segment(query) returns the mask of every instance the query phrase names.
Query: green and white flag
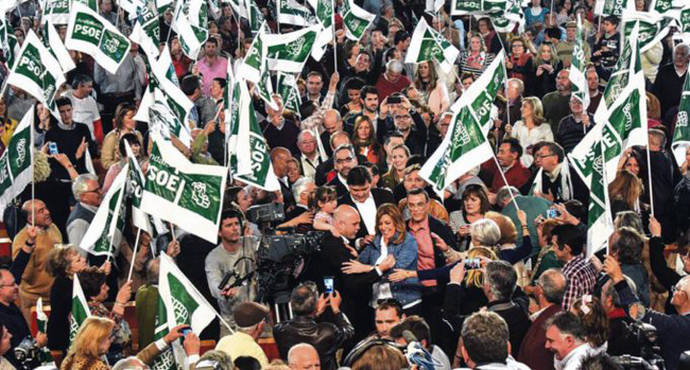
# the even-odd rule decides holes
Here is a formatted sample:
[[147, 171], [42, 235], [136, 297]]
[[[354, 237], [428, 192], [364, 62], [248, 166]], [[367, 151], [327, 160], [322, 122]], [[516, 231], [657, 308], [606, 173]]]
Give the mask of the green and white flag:
[[630, 36], [626, 38], [623, 44], [620, 57], [603, 94], [602, 101], [599, 105], [594, 116], [597, 126], [602, 125], [601, 130], [596, 127], [585, 136], [569, 155], [575, 169], [586, 184], [591, 183], [592, 166], [587, 164], [592, 162], [597, 155], [592, 150], [596, 143], [598, 133], [592, 133], [596, 129], [600, 132], [602, 143], [604, 147], [605, 172], [609, 184], [615, 179], [618, 161], [624, 150], [631, 146], [638, 145], [644, 146], [648, 145], [645, 83], [640, 61], [640, 55], [638, 47], [637, 27], [634, 28]]
[[63, 73], [60, 65], [53, 55], [40, 41], [31, 29], [27, 34], [23, 45], [20, 50], [15, 63], [7, 79], [7, 84], [15, 86], [25, 91], [49, 108], [54, 116], [59, 119], [59, 113], [54, 103], [58, 89], [65, 81]]
[[135, 12], [136, 22], [132, 32], [128, 38], [141, 46], [145, 51], [148, 58], [158, 58], [159, 54], [158, 46], [161, 40], [160, 33], [160, 29], [159, 14], [155, 2], [151, 0], [149, 0], [141, 6], [137, 7]]
[[631, 33], [636, 23], [639, 23], [638, 43], [641, 54], [652, 47], [659, 44], [664, 37], [669, 33], [670, 27], [674, 25], [674, 19], [647, 12], [626, 11], [623, 13], [622, 24], [623, 24], [621, 33], [624, 38]]
[[237, 156], [237, 147], [240, 119], [240, 108], [241, 104], [240, 97], [240, 84], [245, 82], [241, 79], [237, 79], [226, 85], [226, 100], [227, 102], [225, 106], [226, 110], [225, 114], [226, 134], [226, 150], [228, 158], [228, 165], [230, 173], [234, 176], [239, 173], [249, 173], [251, 170], [248, 156], [241, 158]]
[[[153, 338], [154, 342], [166, 336], [170, 331], [168, 327], [167, 311], [166, 306], [160, 294], [158, 294], [157, 313], [155, 317], [154, 330], [154, 334]], [[168, 346], [158, 357], [156, 357], [151, 367], [152, 370], [178, 370], [172, 347]]]
[[84, 152], [85, 160], [85, 165], [87, 172], [93, 175], [97, 175], [97, 173], [93, 164], [92, 158], [89, 150], [87, 146]]
[[184, 324], [189, 325], [194, 333], [200, 333], [215, 319], [216, 313], [212, 306], [194, 286], [175, 263], [173, 259], [162, 252], [160, 256], [160, 261], [158, 287], [159, 296], [162, 300], [165, 306], [165, 314], [169, 330], [179, 325]]
[[29, 109], [15, 129], [7, 147], [0, 157], [0, 215], [3, 215], [6, 208], [32, 181], [32, 168], [34, 156], [32, 148], [32, 126], [34, 122], [34, 109]]
[[97, 13], [100, 13], [100, 10], [99, 5], [100, 1], [98, 0], [71, 0], [71, 4], [70, 6], [72, 7], [77, 4], [80, 4], [85, 6]]
[[159, 219], [173, 223], [189, 233], [194, 234], [212, 243], [217, 243], [219, 224], [227, 175], [227, 168], [220, 166], [193, 164], [169, 142], [164, 140], [156, 133], [152, 131], [151, 136], [154, 142], [148, 168], [146, 181], [140, 205], [142, 211]]
[[129, 40], [113, 25], [107, 20], [90, 8], [80, 3], [74, 3], [71, 9], [70, 18], [65, 41], [65, 45], [68, 49], [80, 51], [92, 56], [98, 64], [111, 74], [115, 74], [129, 52], [131, 44]]
[[117, 3], [120, 8], [128, 13], [128, 19], [133, 20], [137, 18], [137, 9], [141, 7], [145, 6], [146, 0], [118, 0]]
[[243, 18], [248, 18], [248, 14], [246, 5], [244, 1], [240, 0], [223, 0], [223, 2], [228, 3], [229, 3], [236, 15]]
[[336, 0], [308, 0], [309, 3], [315, 11], [316, 18], [323, 28], [323, 30], [319, 36], [319, 42], [328, 44], [334, 37], [334, 16], [335, 12], [334, 8]]
[[60, 65], [63, 73], [70, 71], [76, 67], [68, 51], [62, 41], [52, 22], [48, 18], [43, 26], [44, 33], [43, 34], [43, 41], [44, 45], [53, 55]]
[[250, 28], [252, 35], [257, 34], [260, 30], [265, 20], [263, 14], [258, 6], [254, 0], [245, 0], [245, 6], [248, 12], [247, 17]]
[[433, 61], [439, 64], [444, 73], [449, 74], [458, 56], [459, 52], [444, 36], [429, 26], [422, 17], [417, 25], [412, 36], [410, 45], [405, 56], [405, 63], [419, 63], [429, 61]]
[[159, 134], [163, 137], [169, 140], [172, 134], [184, 144], [188, 146], [191, 142], [191, 133], [184, 119], [180, 119], [180, 115], [186, 112], [183, 107], [179, 106], [176, 101], [172, 100], [159, 88], [155, 88], [153, 94], [153, 102], [147, 107], [148, 111], [148, 120], [151, 130]]
[[499, 91], [505, 85], [506, 75], [506, 70], [504, 64], [504, 50], [500, 50], [492, 62], [474, 83], [466, 90], [462, 94], [463, 99], [459, 99], [451, 106], [450, 111], [458, 112], [462, 106], [470, 102], [469, 104], [482, 129], [482, 131], [486, 136], [493, 126], [493, 121], [491, 118], [497, 114], [498, 110], [493, 103]]
[[604, 161], [604, 146], [601, 139], [601, 132], [599, 129], [599, 140], [597, 140], [593, 149], [596, 155], [591, 164], [592, 168], [592, 172], [591, 181], [589, 185], [590, 193], [590, 200], [588, 208], [587, 241], [586, 257], [589, 258], [597, 252], [608, 247], [608, 238], [614, 230], [609, 199], [608, 188], [608, 183], [606, 180]]
[[679, 10], [677, 20], [679, 32], [684, 35], [690, 37], [690, 5], [688, 5], [683, 8]]
[[299, 26], [310, 26], [316, 22], [313, 15], [309, 9], [297, 3], [293, 0], [276, 0], [277, 21], [281, 24], [287, 24]]
[[294, 75], [288, 73], [278, 72], [277, 79], [277, 92], [281, 97], [285, 108], [294, 112], [299, 118], [300, 114], [299, 109], [301, 105], [301, 98], [299, 93]]
[[273, 95], [274, 93], [270, 70], [269, 71], [268, 64], [268, 60], [264, 58], [263, 62], [264, 66], [262, 69], [262, 73], [259, 82], [255, 86], [255, 93], [264, 101], [267, 106], [272, 107], [270, 108], [278, 111], [279, 107], [273, 99]]
[[614, 15], [620, 18], [625, 10], [635, 11], [634, 0], [596, 0], [594, 11], [595, 15], [605, 16]]
[[650, 4], [649, 5], [649, 13], [653, 13], [655, 12], [659, 14], [663, 14], [669, 11], [675, 7], [674, 4], [674, 0], [651, 0]]
[[177, 4], [175, 9], [172, 26], [174, 31], [177, 33], [181, 48], [185, 55], [191, 59], [196, 60], [203, 44], [209, 37], [208, 28], [200, 24], [200, 18], [203, 14], [202, 1], [190, 1], [188, 4], [181, 0]]
[[588, 86], [585, 74], [586, 70], [586, 60], [584, 44], [584, 31], [582, 21], [578, 14], [577, 23], [577, 29], [575, 43], [573, 50], [569, 78], [571, 82], [571, 94], [583, 104], [583, 109], [586, 110], [589, 105], [590, 101]]
[[432, 185], [433, 189], [439, 196], [443, 196], [444, 189], [458, 178], [473, 168], [492, 158], [493, 154], [492, 148], [482, 131], [478, 121], [467, 103], [454, 113], [447, 134], [438, 148], [426, 162], [419, 172], [419, 175]]
[[267, 51], [266, 45], [263, 39], [265, 34], [265, 23], [260, 28], [258, 35], [254, 38], [246, 55], [238, 68], [237, 74], [246, 80], [256, 84], [260, 81], [264, 66], [264, 61]]
[[43, 21], [50, 20], [54, 24], [64, 25], [69, 23], [70, 10], [70, 6], [71, 0], [47, 0], [46, 5], [43, 11]]
[[319, 50], [319, 47], [314, 47], [317, 39], [322, 28], [320, 25], [314, 25], [297, 31], [281, 34], [263, 34], [262, 39], [266, 46], [266, 56], [268, 60], [268, 65], [271, 70], [277, 70], [289, 73], [301, 73], [307, 58], [311, 55], [318, 61], [323, 54], [323, 50]]
[[[250, 172], [246, 174], [232, 174], [241, 181], [268, 191], [275, 191], [281, 189], [277, 178], [274, 173], [270, 157], [269, 147], [262, 133], [256, 118], [256, 115], [246, 84], [240, 82], [240, 113], [236, 151], [236, 155], [239, 161], [243, 159], [250, 159]], [[243, 168], [238, 162], [238, 170]]]
[[355, 4], [353, 0], [343, 0], [343, 6], [342, 4], [341, 14], [343, 21], [343, 25], [345, 29], [347, 38], [354, 41], [359, 41], [365, 32], [376, 18], [376, 15], [368, 12], [362, 8]]
[[126, 214], [124, 198], [125, 198], [128, 170], [128, 165], [125, 165], [118, 174], [105, 195], [96, 213], [79, 245], [80, 248], [94, 255], [117, 255], [124, 227], [125, 216]]
[[690, 146], [690, 129], [689, 125], [690, 111], [690, 74], [686, 74], [685, 80], [682, 93], [678, 111], [677, 118], [672, 140], [672, 151], [678, 165], [684, 164], [686, 156], [685, 154], [687, 147]]
[[20, 48], [19, 46], [12, 26], [8, 19], [3, 16], [0, 20], [0, 48], [6, 61], [6, 66], [8, 70], [12, 68], [15, 60]]
[[126, 195], [131, 198], [132, 209], [132, 223], [138, 228], [143, 230], [152, 235], [152, 228], [149, 220], [149, 216], [144, 212], [140, 208], [142, 194], [145, 184], [145, 176], [140, 167], [138, 161], [134, 155], [128, 142], [125, 140], [125, 147], [128, 160], [128, 166], [129, 172], [127, 176]]
[[40, 297], [36, 302], [36, 318], [38, 330], [41, 333], [46, 333], [48, 317], [43, 309], [42, 297]]
[[71, 311], [69, 317], [69, 340], [72, 342], [82, 324], [91, 314], [77, 274], [73, 274], [73, 281], [72, 302]]

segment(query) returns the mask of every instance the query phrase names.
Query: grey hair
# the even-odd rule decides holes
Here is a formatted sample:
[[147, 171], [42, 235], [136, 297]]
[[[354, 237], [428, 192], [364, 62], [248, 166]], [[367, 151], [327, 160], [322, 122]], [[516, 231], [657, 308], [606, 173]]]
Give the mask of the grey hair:
[[470, 226], [470, 231], [471, 239], [483, 246], [492, 247], [498, 244], [501, 236], [500, 230], [498, 226], [494, 221], [490, 219], [485, 218], [473, 222]]
[[300, 177], [300, 178], [296, 180], [292, 187], [293, 196], [296, 201], [298, 200], [300, 196], [305, 190], [308, 184], [315, 182], [310, 178], [306, 177]]
[[548, 302], [559, 305], [562, 303], [566, 285], [566, 281], [562, 272], [559, 269], [551, 268], [543, 272], [538, 279], [538, 283], [542, 288], [545, 297]]
[[[605, 297], [611, 297], [614, 306], [618, 308], [623, 308], [619, 295], [615, 288], [613, 281], [609, 280], [609, 284], [606, 290], [603, 292]], [[623, 278], [633, 294], [637, 295], [637, 287], [634, 281], [627, 275], [623, 275]]]
[[215, 361], [218, 365], [217, 369], [222, 370], [231, 370], [235, 369], [233, 361], [229, 354], [218, 350], [210, 350], [203, 354], [199, 359], [198, 363], [204, 360], [208, 360]]
[[315, 137], [314, 133], [311, 130], [305, 129], [301, 131], [300, 131], [297, 138], [297, 143], [300, 144], [305, 140], [304, 137], [304, 136], [308, 134], [313, 136]]
[[315, 348], [315, 347], [308, 343], [299, 343], [294, 345], [289, 349], [287, 357], [288, 363], [290, 364], [294, 363], [294, 357], [296, 354], [296, 352], [302, 349], [310, 349], [318, 353]]
[[507, 82], [509, 85], [511, 82], [517, 84], [517, 88], [519, 92], [520, 96], [521, 95], [524, 93], [525, 89], [524, 83], [521, 79], [515, 78], [509, 78]]
[[387, 64], [386, 67], [387, 71], [395, 73], [401, 73], [403, 69], [403, 64], [399, 61], [395, 59], [391, 59]]
[[150, 368], [146, 365], [139, 359], [135, 356], [131, 356], [120, 360], [112, 367], [112, 370], [146, 370]]
[[485, 281], [489, 288], [492, 296], [496, 300], [509, 300], [515, 291], [517, 279], [517, 274], [513, 266], [509, 263], [502, 260], [490, 261], [485, 268]]
[[[512, 186], [502, 186], [496, 194], [496, 201], [501, 207], [505, 207], [511, 200], [513, 196], [517, 196], [521, 194], [516, 187]], [[512, 196], [511, 194], [512, 191]]]
[[675, 46], [673, 50], [673, 56], [674, 58], [677, 51], [678, 50], [682, 48], [684, 48], [689, 55], [690, 55], [690, 45], [689, 45], [685, 43], [680, 43]]
[[98, 182], [99, 180], [97, 176], [89, 173], [81, 174], [73, 181], [72, 186], [72, 192], [76, 200], [79, 201], [82, 194], [88, 190], [88, 186], [87, 181], [94, 181]]

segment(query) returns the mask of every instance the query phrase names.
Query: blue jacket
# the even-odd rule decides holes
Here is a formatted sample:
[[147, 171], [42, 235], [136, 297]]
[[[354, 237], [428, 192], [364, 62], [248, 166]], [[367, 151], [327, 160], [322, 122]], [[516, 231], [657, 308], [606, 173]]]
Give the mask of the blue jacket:
[[[407, 231], [404, 241], [400, 244], [392, 244], [388, 245], [388, 253], [394, 256], [396, 261], [394, 268], [388, 271], [382, 276], [382, 280], [387, 280], [387, 276], [395, 269], [417, 270], [417, 259], [418, 247], [415, 238]], [[398, 300], [403, 306], [416, 300], [421, 299], [421, 285], [417, 278], [411, 278], [396, 283], [390, 282], [391, 291], [394, 298]], [[376, 261], [381, 255], [381, 235], [377, 234], [373, 245], [369, 244], [359, 255], [358, 260], [365, 264], [374, 265]], [[393, 239], [397, 238], [397, 232]]]

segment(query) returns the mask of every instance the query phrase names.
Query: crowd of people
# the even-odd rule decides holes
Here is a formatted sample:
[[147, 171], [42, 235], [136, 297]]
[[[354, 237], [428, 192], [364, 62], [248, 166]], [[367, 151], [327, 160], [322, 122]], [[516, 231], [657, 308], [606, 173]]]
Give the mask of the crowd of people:
[[[116, 73], [107, 72], [85, 53], [69, 50], [75, 65], [55, 102], [61, 120], [19, 87], [9, 86], [0, 100], [0, 140], [3, 150], [26, 111], [34, 110], [34, 182], [1, 215], [12, 243], [11, 258], [0, 272], [0, 369], [24, 368], [14, 351], [25, 338], [33, 338], [35, 347], [49, 349], [60, 369], [146, 369], [173, 343], [183, 342], [184, 368], [245, 369], [404, 369], [621, 369], [628, 355], [675, 370], [690, 359], [690, 149], [684, 163], [677, 163], [669, 148], [679, 116], [679, 104], [690, 61], [690, 45], [678, 41], [676, 28], [640, 55], [646, 83], [649, 146], [625, 148], [615, 179], [608, 187], [615, 230], [608, 239], [608, 249], [587, 257], [589, 188], [568, 162], [568, 155], [596, 124], [594, 115], [619, 56], [624, 34], [619, 17], [595, 15], [592, 0], [531, 0], [524, 10], [524, 31], [496, 32], [489, 17], [449, 16], [450, 0], [435, 14], [425, 13], [422, 0], [368, 0], [354, 1], [377, 17], [359, 41], [348, 40], [336, 0], [335, 37], [321, 61], [309, 59], [296, 80], [302, 102], [297, 110], [286, 109], [280, 95], [272, 95], [277, 109], [270, 108], [252, 89], [254, 106], [281, 191], [270, 192], [231, 178], [225, 191], [216, 245], [194, 234], [194, 225], [168, 225], [168, 232], [150, 236], [133, 225], [129, 206], [123, 233], [115, 234], [112, 260], [78, 248], [111, 184], [127, 163], [127, 142], [145, 172], [151, 151], [149, 125], [134, 118], [150, 78], [138, 46], [134, 44]], [[221, 2], [219, 13], [209, 18], [209, 37], [196, 61], [185, 55], [179, 37], [171, 29], [172, 9], [160, 17], [161, 48], [168, 47], [181, 91], [194, 103], [190, 116], [191, 143], [172, 138], [175, 145], [193, 164], [226, 165], [224, 102], [228, 65], [240, 64], [253, 40], [247, 19], [237, 22], [230, 3]], [[450, 107], [493, 61], [503, 49], [508, 80], [493, 104], [498, 108], [488, 137], [496, 157], [462, 175], [440, 194], [420, 175], [420, 170], [445, 138], [454, 115]], [[290, 315], [281, 318], [273, 301], [258, 302], [258, 255], [266, 229], [245, 217], [251, 206], [280, 203], [286, 215], [276, 226], [290, 234], [323, 231], [318, 249], [303, 258], [285, 286]], [[167, 254], [220, 315], [203, 332], [193, 333], [184, 324], [156, 337], [160, 254]], [[416, 25], [422, 17], [461, 52], [447, 74], [435, 62], [403, 63]], [[27, 0], [6, 15], [20, 46], [29, 29], [42, 35], [40, 1]], [[580, 17], [582, 21], [589, 106], [574, 95], [569, 77]], [[73, 278], [77, 275], [91, 314], [70, 341]], [[127, 35], [133, 30], [132, 18], [111, 0], [98, 0], [101, 15]], [[276, 22], [274, 1], [258, 0], [257, 4], [273, 33], [292, 31], [296, 27]], [[32, 336], [33, 311], [39, 298], [50, 311], [46, 328]], [[231, 289], [221, 283], [229, 272], [248, 279]], [[6, 54], [0, 65], [0, 82], [10, 73]], [[648, 11], [649, 0], [634, 0], [637, 11]], [[203, 340], [215, 340], [215, 349], [202, 351]], [[66, 24], [55, 27], [64, 40]], [[652, 330], [655, 343], [644, 342]], [[265, 350], [274, 341], [277, 353]], [[126, 314], [133, 306], [135, 322]]]

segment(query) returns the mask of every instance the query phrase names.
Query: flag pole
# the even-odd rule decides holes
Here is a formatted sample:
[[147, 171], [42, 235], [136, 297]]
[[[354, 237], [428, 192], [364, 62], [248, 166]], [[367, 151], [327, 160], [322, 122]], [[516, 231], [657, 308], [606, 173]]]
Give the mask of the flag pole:
[[333, 32], [333, 47], [334, 67], [334, 72], [338, 72], [337, 48], [336, 26], [335, 23], [335, 0], [332, 0], [331, 3], [332, 12], [331, 17], [331, 21], [332, 25], [331, 25]]
[[[33, 162], [34, 150], [34, 120], [30, 124], [30, 157], [32, 161], [31, 166], [31, 188], [32, 210], [32, 227], [35, 227], [35, 170], [35, 166]], [[36, 105], [31, 109], [34, 109], [34, 115], [36, 112]]]
[[646, 147], [647, 167], [648, 182], [649, 188], [648, 190], [650, 202], [650, 208], [652, 218], [655, 215], [654, 208], [652, 185], [651, 172], [651, 166], [650, 157], [649, 142], [648, 142]]
[[[520, 209], [516, 201], [516, 200], [515, 196], [510, 188], [510, 185], [507, 180], [504, 174], [495, 154], [494, 152], [493, 158], [496, 165], [499, 173], [500, 173], [503, 180], [510, 193], [512, 201], [516, 207], [516, 211]], [[517, 162], [521, 159], [517, 158], [516, 160]]]
[[176, 242], [177, 241], [175, 233], [174, 226], [170, 221], [169, 223], [170, 229], [173, 240], [174, 241]]
[[131, 279], [135, 262], [137, 253], [138, 253], [139, 242], [141, 233], [141, 228], [138, 228], [137, 235], [136, 235], [134, 247], [128, 275], [127, 281], [131, 281]]
[[[506, 104], [505, 109], [506, 116], [507, 120], [503, 125], [504, 129], [506, 124], [510, 124], [510, 103], [508, 95], [508, 84], [509, 78], [507, 68], [504, 61], [503, 65], [505, 73], [505, 80], [504, 84]], [[500, 35], [497, 34], [498, 39], [505, 53], [505, 57], [509, 57], [509, 53]], [[497, 149], [500, 144], [499, 138], [497, 136], [496, 141], [496, 145]]]

